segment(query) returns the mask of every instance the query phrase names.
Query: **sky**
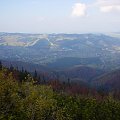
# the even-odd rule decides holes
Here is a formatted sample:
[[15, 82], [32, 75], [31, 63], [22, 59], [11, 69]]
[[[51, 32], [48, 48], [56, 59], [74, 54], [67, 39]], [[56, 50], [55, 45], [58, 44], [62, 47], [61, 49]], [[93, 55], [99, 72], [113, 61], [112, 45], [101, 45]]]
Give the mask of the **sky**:
[[120, 0], [0, 0], [0, 32], [12, 32], [33, 33], [95, 33], [114, 32], [120, 32]]

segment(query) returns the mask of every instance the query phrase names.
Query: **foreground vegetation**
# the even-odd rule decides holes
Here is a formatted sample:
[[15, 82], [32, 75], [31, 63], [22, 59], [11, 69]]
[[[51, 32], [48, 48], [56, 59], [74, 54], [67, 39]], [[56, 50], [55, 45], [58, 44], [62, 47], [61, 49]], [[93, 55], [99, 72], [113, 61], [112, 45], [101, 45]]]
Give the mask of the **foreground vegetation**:
[[57, 92], [53, 89], [51, 85], [47, 84], [45, 85], [41, 84], [41, 85], [36, 84], [36, 82], [28, 73], [22, 82], [18, 78], [22, 76], [15, 76], [15, 70], [13, 73], [12, 71], [5, 68], [0, 68], [0, 116], [0, 120], [120, 120], [120, 101], [118, 100], [113, 99], [110, 95], [103, 99], [99, 99], [94, 97], [90, 95], [86, 96], [77, 95], [71, 95], [61, 91], [62, 92]]

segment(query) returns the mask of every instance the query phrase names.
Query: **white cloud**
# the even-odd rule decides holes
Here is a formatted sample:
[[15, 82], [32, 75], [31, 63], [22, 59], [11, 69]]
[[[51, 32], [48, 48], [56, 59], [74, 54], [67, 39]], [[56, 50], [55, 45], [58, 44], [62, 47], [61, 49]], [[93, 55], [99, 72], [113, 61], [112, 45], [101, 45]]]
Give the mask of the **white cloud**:
[[98, 3], [102, 5], [116, 5], [120, 4], [120, 0], [97, 0]]
[[120, 0], [97, 0], [97, 4], [99, 7], [101, 12], [106, 12], [106, 13], [114, 11], [120, 11]]
[[87, 7], [86, 4], [82, 3], [78, 3], [74, 4], [75, 5], [71, 8], [73, 8], [72, 12], [72, 16], [79, 17], [87, 15], [86, 14]]
[[111, 5], [107, 6], [101, 6], [100, 9], [101, 12], [107, 12], [116, 11], [120, 11], [120, 5]]

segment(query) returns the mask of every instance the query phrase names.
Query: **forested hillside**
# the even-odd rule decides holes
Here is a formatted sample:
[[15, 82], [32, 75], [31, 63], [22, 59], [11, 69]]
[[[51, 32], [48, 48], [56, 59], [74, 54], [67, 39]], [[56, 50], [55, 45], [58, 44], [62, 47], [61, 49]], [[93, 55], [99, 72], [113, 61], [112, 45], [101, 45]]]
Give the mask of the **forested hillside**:
[[116, 91], [120, 91], [120, 69], [116, 69], [118, 70], [115, 70], [105, 74], [98, 77], [94, 80], [92, 82], [93, 85], [99, 88], [102, 87], [104, 90], [109, 91], [114, 91], [112, 90]]
[[[120, 120], [120, 101], [117, 99], [113, 98], [112, 94], [107, 95], [103, 94], [100, 93], [92, 89], [83, 87], [81, 89], [81, 85], [70, 84], [68, 79], [68, 83], [61, 83], [57, 80], [52, 80], [49, 82], [45, 82], [45, 81], [38, 83], [37, 78], [36, 80], [36, 75], [35, 73], [33, 77], [26, 71], [19, 71], [15, 69], [11, 66], [12, 67], [8, 68], [3, 67], [0, 63], [0, 119], [3, 120], [104, 120]], [[77, 89], [77, 92], [75, 92], [75, 89]]]

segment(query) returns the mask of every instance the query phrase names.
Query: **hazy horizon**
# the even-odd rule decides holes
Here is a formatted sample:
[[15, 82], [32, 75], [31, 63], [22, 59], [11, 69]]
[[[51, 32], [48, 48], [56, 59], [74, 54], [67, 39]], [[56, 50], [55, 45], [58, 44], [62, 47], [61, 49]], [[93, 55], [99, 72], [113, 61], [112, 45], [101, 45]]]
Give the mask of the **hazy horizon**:
[[82, 34], [113, 34], [111, 33], [115, 34], [113, 33], [118, 34], [120, 33], [119, 31], [117, 32], [81, 32], [77, 33], [76, 31], [76, 33], [74, 32], [69, 33], [71, 32], [55, 32], [57, 33], [53, 32], [55, 33], [51, 32], [52, 33], [48, 32], [50, 33], [46, 32], [47, 33], [43, 32], [10, 32], [4, 31], [0, 31], [0, 33], [4, 33], [13, 34], [57, 34], [55, 35], [60, 34], [79, 34], [77, 35]]

